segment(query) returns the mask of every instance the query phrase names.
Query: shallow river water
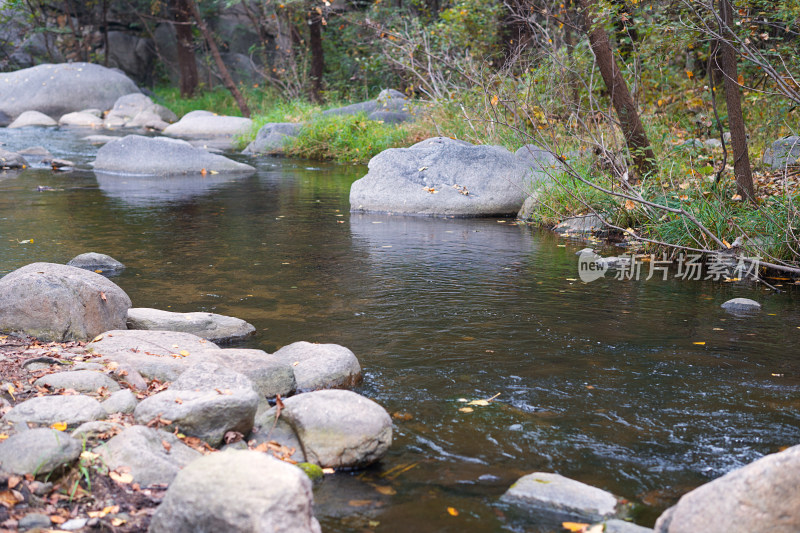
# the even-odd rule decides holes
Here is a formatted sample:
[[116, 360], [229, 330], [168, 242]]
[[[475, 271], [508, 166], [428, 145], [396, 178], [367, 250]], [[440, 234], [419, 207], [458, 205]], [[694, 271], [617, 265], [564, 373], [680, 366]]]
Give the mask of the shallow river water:
[[[0, 174], [0, 275], [34, 261], [64, 262], [85, 251], [105, 252], [128, 265], [115, 279], [137, 306], [183, 311], [205, 310], [240, 317], [255, 325], [259, 333], [247, 345], [269, 351], [298, 340], [339, 343], [356, 352], [366, 376], [358, 392], [378, 402], [394, 415], [394, 442], [386, 459], [366, 471], [330, 475], [315, 487], [316, 513], [325, 531], [553, 531], [553, 525], [520, 516], [496, 501], [521, 474], [551, 470], [616, 493], [642, 506], [635, 521], [646, 526], [687, 490], [800, 440], [800, 310], [797, 291], [775, 294], [751, 285], [674, 280], [618, 281], [609, 277], [584, 285], [578, 279], [576, 251], [585, 246], [508, 220], [454, 220], [349, 214], [348, 186], [367, 169], [269, 157], [257, 160], [258, 173], [246, 178], [147, 179], [97, 176], [89, 170], [61, 173], [32, 169], [17, 175]], [[13, 150], [39, 144], [86, 167], [97, 149], [76, 140], [87, 133], [0, 130], [0, 141]], [[763, 311], [754, 317], [733, 317], [719, 308], [722, 301], [739, 296], [762, 301]], [[490, 405], [463, 414], [460, 399], [485, 399], [500, 394]]]

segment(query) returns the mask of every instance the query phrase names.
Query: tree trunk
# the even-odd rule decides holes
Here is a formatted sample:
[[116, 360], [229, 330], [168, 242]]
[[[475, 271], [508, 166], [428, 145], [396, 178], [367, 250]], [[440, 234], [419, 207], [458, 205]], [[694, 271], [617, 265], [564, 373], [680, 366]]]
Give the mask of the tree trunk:
[[180, 78], [180, 90], [182, 98], [192, 98], [198, 86], [198, 74], [196, 60], [194, 51], [190, 9], [187, 0], [170, 0], [170, 11], [174, 22], [177, 44], [177, 55]]
[[103, 0], [102, 5], [102, 13], [103, 33], [104, 49], [105, 51], [104, 56], [104, 60], [103, 64], [107, 67], [108, 65], [110, 50], [109, 49], [108, 26], [108, 0]]
[[250, 117], [250, 111], [242, 95], [231, 78], [230, 74], [221, 57], [218, 47], [205, 22], [202, 18], [198, 10], [194, 0], [188, 0], [191, 12], [206, 41], [218, 68], [224, 85], [230, 92], [234, 98], [241, 112], [243, 117]]
[[[752, 173], [749, 160], [745, 126], [741, 107], [736, 59], [736, 53], [730, 42], [724, 38], [720, 44], [719, 54], [724, 84], [734, 163], [734, 172], [737, 185], [737, 193], [744, 199], [755, 203], [755, 197]], [[733, 23], [733, 10], [728, 0], [720, 0], [720, 14], [723, 27], [720, 33], [724, 36], [732, 31]]]
[[594, 25], [594, 17], [593, 0], [579, 0], [584, 12], [586, 29], [595, 58], [605, 84], [611, 95], [612, 103], [616, 111], [625, 140], [634, 162], [634, 166], [639, 176], [643, 177], [656, 170], [654, 155], [634, 102], [612, 52], [610, 41], [607, 33], [601, 25]]
[[318, 103], [322, 102], [322, 81], [324, 69], [324, 55], [322, 45], [322, 37], [321, 33], [322, 27], [322, 14], [316, 9], [312, 8], [309, 12], [308, 18], [310, 38], [309, 42], [310, 46], [311, 60], [310, 71], [311, 85], [311, 89], [310, 93], [312, 101]]

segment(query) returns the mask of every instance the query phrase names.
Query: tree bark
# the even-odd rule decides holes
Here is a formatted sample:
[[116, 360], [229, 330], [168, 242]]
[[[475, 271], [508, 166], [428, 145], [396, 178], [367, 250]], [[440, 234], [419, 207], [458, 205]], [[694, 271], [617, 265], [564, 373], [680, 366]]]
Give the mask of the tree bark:
[[612, 51], [610, 41], [607, 33], [602, 26], [594, 24], [594, 5], [592, 0], [580, 0], [580, 4], [583, 9], [587, 34], [599, 69], [605, 84], [611, 95], [612, 103], [615, 109], [628, 149], [631, 154], [637, 174], [642, 178], [656, 170], [654, 154], [635, 105]]
[[311, 58], [310, 72], [311, 84], [311, 100], [317, 103], [322, 103], [322, 81], [324, 69], [324, 55], [322, 45], [322, 37], [321, 33], [322, 27], [322, 14], [313, 7], [309, 12], [308, 19], [310, 39], [309, 39]]
[[[737, 185], [737, 192], [742, 198], [755, 203], [755, 196], [752, 172], [750, 165], [745, 126], [741, 106], [736, 59], [736, 53], [729, 40], [723, 38], [718, 51], [723, 78], [734, 163], [734, 172]], [[729, 34], [733, 25], [733, 10], [729, 0], [720, 0], [721, 35]]]
[[180, 76], [180, 90], [182, 98], [192, 98], [197, 88], [199, 79], [193, 43], [190, 8], [187, 0], [170, 0], [170, 10], [176, 35], [178, 67]]
[[250, 117], [250, 111], [242, 95], [231, 78], [230, 74], [222, 59], [218, 48], [214, 39], [205, 22], [202, 18], [198, 10], [194, 0], [188, 0], [191, 13], [194, 18], [204, 37], [214, 59], [224, 84], [234, 98], [241, 112], [243, 117]]

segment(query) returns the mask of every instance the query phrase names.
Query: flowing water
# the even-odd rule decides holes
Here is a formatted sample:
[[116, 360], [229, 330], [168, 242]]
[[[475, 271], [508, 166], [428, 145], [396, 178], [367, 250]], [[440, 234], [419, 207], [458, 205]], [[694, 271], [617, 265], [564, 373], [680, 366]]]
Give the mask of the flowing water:
[[[796, 290], [777, 295], [751, 285], [681, 281], [618, 281], [608, 277], [585, 285], [578, 280], [576, 251], [585, 246], [505, 219], [460, 220], [349, 214], [349, 184], [365, 173], [365, 168], [266, 157], [258, 160], [256, 175], [229, 180], [221, 177], [152, 179], [97, 176], [91, 171], [56, 173], [43, 169], [0, 175], [0, 275], [34, 261], [64, 262], [84, 251], [104, 252], [122, 261], [129, 267], [115, 279], [137, 305], [184, 312], [203, 310], [241, 317], [255, 325], [259, 333], [248, 345], [269, 351], [298, 340], [343, 344], [357, 353], [366, 377], [357, 391], [381, 404], [394, 416], [394, 443], [382, 463], [364, 471], [329, 475], [315, 487], [316, 513], [325, 531], [552, 531], [553, 525], [520, 516], [496, 501], [517, 478], [533, 471], [553, 471], [611, 491], [641, 505], [636, 521], [646, 526], [687, 490], [800, 440], [800, 313]], [[40, 145], [85, 167], [97, 149], [78, 141], [78, 133], [36, 130], [0, 130], [0, 139], [8, 150]], [[765, 306], [757, 316], [739, 317], [724, 313], [719, 304], [736, 296], [758, 299]], [[501, 394], [489, 405], [464, 414], [461, 399], [486, 399]]]

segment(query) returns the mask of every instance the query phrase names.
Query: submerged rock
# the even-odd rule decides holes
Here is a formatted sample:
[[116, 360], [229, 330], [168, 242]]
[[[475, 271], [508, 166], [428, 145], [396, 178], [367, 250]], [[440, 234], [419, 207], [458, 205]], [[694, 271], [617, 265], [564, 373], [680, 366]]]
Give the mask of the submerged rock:
[[96, 447], [93, 451], [98, 454], [109, 469], [113, 470], [128, 467], [135, 483], [140, 484], [142, 488], [156, 484], [170, 484], [181, 469], [203, 455], [186, 445], [172, 433], [137, 425], [128, 428], [108, 441]]
[[[305, 460], [323, 467], [346, 468], [364, 467], [377, 461], [385, 455], [392, 443], [392, 421], [386, 410], [375, 402], [351, 391], [339, 390], [324, 390], [302, 394], [286, 399], [280, 417], [291, 429], [305, 456]], [[260, 417], [258, 422], [262, 429], [271, 427], [275, 418], [275, 410], [270, 410]]]
[[368, 174], [351, 185], [350, 204], [352, 212], [384, 212], [398, 214], [443, 215], [466, 217], [517, 215], [525, 199], [536, 183], [547, 178], [545, 174], [533, 171], [530, 165], [504, 148], [495, 146], [475, 146], [465, 142], [442, 137], [424, 140], [410, 147], [385, 150], [371, 159]]
[[41, 112], [51, 117], [60, 117], [65, 114], [92, 107], [104, 110], [110, 109], [118, 97], [139, 91], [134, 82], [120, 71], [89, 63], [76, 62], [57, 64], [42, 64], [29, 68], [6, 73], [0, 73], [0, 110], [13, 117], [17, 117], [26, 111], [32, 110]]
[[345, 347], [334, 344], [316, 344], [303, 341], [299, 341], [283, 347], [271, 355], [273, 358], [289, 366], [293, 369], [297, 387], [301, 391], [308, 391], [333, 388], [348, 388], [356, 385], [362, 380], [361, 367], [354, 353]]
[[784, 451], [766, 456], [742, 468], [738, 469], [693, 490], [683, 496], [678, 502], [659, 517], [654, 528], [657, 533], [694, 533], [706, 531], [723, 531], [727, 533], [776, 532], [786, 533], [800, 531], [800, 491], [797, 486], [800, 475], [800, 446], [794, 446]]
[[734, 312], [755, 312], [761, 310], [761, 304], [753, 300], [745, 298], [735, 298], [722, 303], [721, 307], [727, 311]]
[[255, 327], [241, 319], [217, 314], [204, 312], [178, 313], [149, 308], [132, 308], [128, 310], [127, 325], [129, 329], [177, 331], [191, 333], [216, 343], [225, 343], [238, 341], [255, 334]]
[[131, 305], [130, 299], [124, 291], [106, 278], [95, 273], [69, 266], [50, 263], [32, 263], [8, 274], [0, 280], [0, 331], [20, 331], [44, 341], [67, 341], [72, 340], [87, 341], [104, 331], [125, 327], [127, 311]]
[[195, 147], [185, 141], [163, 137], [154, 138], [135, 135], [128, 136], [106, 143], [98, 151], [94, 166], [95, 171], [118, 174], [149, 176], [161, 176], [181, 174], [197, 174], [200, 180], [203, 174], [222, 173], [251, 173], [255, 171], [253, 167]]
[[552, 513], [556, 515], [583, 521], [596, 521], [616, 517], [618, 500], [613, 494], [554, 473], [536, 472], [522, 477], [502, 495], [501, 501], [530, 511]]
[[206, 456], [192, 463], [179, 473], [167, 491], [150, 524], [149, 533], [193, 533], [203, 531], [237, 533], [265, 532], [320, 533], [320, 527], [313, 515], [313, 497], [310, 480], [301, 469], [258, 452], [231, 450]]
[[565, 234], [589, 234], [598, 232], [604, 230], [605, 225], [600, 217], [591, 213], [590, 215], [585, 215], [566, 218], [553, 228], [556, 233]]
[[29, 430], [12, 436], [0, 443], [0, 467], [3, 471], [20, 475], [25, 474], [44, 475], [76, 460], [79, 456], [82, 450], [81, 442], [65, 433], [47, 428]]
[[79, 255], [70, 260], [67, 265], [82, 269], [94, 271], [98, 273], [107, 275], [116, 274], [125, 269], [125, 265], [113, 258], [107, 255], [93, 252], [87, 252]]

